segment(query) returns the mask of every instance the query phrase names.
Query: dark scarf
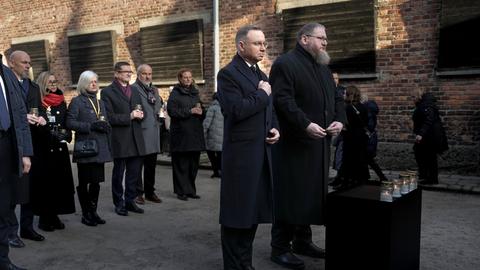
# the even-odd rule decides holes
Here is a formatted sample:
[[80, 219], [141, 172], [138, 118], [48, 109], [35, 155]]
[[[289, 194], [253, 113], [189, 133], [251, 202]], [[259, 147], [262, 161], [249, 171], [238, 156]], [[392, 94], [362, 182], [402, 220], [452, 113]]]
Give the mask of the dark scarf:
[[128, 83], [127, 86], [123, 86], [119, 81], [115, 79], [113, 82], [115, 84], [119, 87], [126, 96], [130, 99], [131, 97], [131, 87]]
[[152, 84], [148, 85], [137, 79], [137, 84], [141, 86], [141, 87], [147, 95], [147, 100], [149, 104], [154, 105], [156, 102], [155, 91], [157, 91], [156, 88], [151, 85]]
[[50, 93], [45, 96], [42, 103], [43, 107], [47, 108], [48, 107], [54, 107], [59, 106], [63, 101], [64, 103], [64, 98], [63, 94], [60, 90], [56, 89], [58, 90], [55, 92]]

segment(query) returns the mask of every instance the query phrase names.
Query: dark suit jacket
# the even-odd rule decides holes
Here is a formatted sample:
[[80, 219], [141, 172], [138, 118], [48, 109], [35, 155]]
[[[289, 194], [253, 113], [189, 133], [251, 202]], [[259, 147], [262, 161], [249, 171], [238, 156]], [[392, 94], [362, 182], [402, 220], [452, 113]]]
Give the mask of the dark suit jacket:
[[101, 91], [101, 98], [105, 104], [107, 115], [112, 128], [111, 140], [112, 146], [112, 152], [113, 158], [125, 158], [143, 155], [141, 151], [145, 148], [141, 130], [140, 121], [130, 119], [130, 114], [134, 106], [131, 101], [115, 83], [113, 83]]
[[16, 77], [12, 71], [7, 67], [1, 64], [1, 74], [5, 84], [7, 97], [9, 105], [10, 114], [14, 131], [16, 147], [15, 146], [16, 153], [15, 153], [18, 165], [15, 173], [20, 176], [22, 175], [23, 167], [22, 157], [33, 156], [33, 150], [30, 131], [27, 120], [25, 104], [21, 96], [21, 90]]
[[[225, 118], [224, 127], [224, 135], [222, 161], [222, 176], [220, 214], [220, 223], [225, 226], [237, 228], [249, 228], [254, 224], [272, 222], [272, 189], [270, 145], [265, 142], [269, 130], [273, 127], [278, 127], [273, 109], [271, 96], [269, 96], [262, 90], [257, 89], [259, 79], [256, 74], [251, 71], [244, 60], [240, 56], [236, 55], [231, 62], [218, 73], [218, 98]], [[266, 75], [261, 71], [262, 80], [268, 81]]]

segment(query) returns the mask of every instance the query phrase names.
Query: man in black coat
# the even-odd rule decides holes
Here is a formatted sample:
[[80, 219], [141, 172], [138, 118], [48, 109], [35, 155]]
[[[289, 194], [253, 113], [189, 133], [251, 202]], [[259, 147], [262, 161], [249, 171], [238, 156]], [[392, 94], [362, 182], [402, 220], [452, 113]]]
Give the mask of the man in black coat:
[[[129, 83], [132, 73], [132, 69], [129, 63], [125, 62], [117, 62], [114, 66], [114, 80], [110, 85], [101, 91], [101, 98], [105, 104], [109, 121], [112, 127], [112, 149], [114, 161], [112, 176], [112, 190], [113, 202], [115, 206], [115, 211], [118, 215], [127, 216], [129, 211], [143, 214], [144, 210], [138, 207], [134, 201], [137, 195], [136, 188], [137, 182], [141, 174], [141, 170], [143, 161], [142, 154], [143, 149], [145, 149], [142, 134], [140, 122], [143, 118], [143, 111], [139, 108], [134, 108], [135, 104], [131, 104], [132, 89]], [[122, 183], [125, 174], [125, 191]]]
[[[44, 142], [48, 139], [48, 129], [46, 129], [47, 120], [46, 112], [41, 103], [40, 91], [39, 86], [30, 80], [28, 76], [30, 67], [30, 57], [25, 51], [15, 51], [10, 54], [9, 60], [9, 64], [17, 80], [19, 86], [19, 90], [26, 106], [28, 123], [30, 128], [32, 144], [35, 154], [31, 159], [32, 166], [29, 173], [22, 176], [18, 181], [18, 186], [24, 196], [19, 196], [17, 202], [21, 204], [20, 219], [20, 226], [17, 222], [14, 226], [15, 228], [10, 236], [10, 243], [12, 247], [22, 247], [24, 244], [17, 235], [18, 227], [20, 228], [20, 237], [35, 241], [43, 241], [45, 238], [34, 230], [33, 224], [34, 218], [33, 204], [35, 203], [32, 199], [33, 197], [32, 184], [35, 179], [43, 179], [45, 176], [42, 164], [45, 160], [45, 154], [48, 148]], [[38, 112], [35, 114], [31, 112], [32, 108], [37, 108]]]
[[304, 263], [292, 253], [292, 247], [294, 253], [315, 257], [323, 257], [325, 252], [313, 244], [310, 224], [323, 225], [325, 221], [325, 205], [329, 170], [330, 142], [331, 136], [338, 135], [342, 129], [346, 118], [343, 99], [336, 92], [332, 74], [327, 66], [329, 58], [326, 52], [327, 38], [324, 26], [316, 23], [311, 23], [302, 27], [297, 36], [297, 43], [294, 49], [278, 58], [273, 65], [270, 74], [270, 81], [272, 85], [274, 105], [278, 116], [282, 139], [277, 146], [275, 154], [274, 196], [275, 200], [275, 222], [272, 228], [272, 261], [283, 266], [294, 269], [304, 269]]
[[224, 269], [233, 269], [237, 270], [254, 269], [252, 265], [252, 245], [258, 224], [272, 222], [273, 207], [271, 157], [270, 151], [271, 145], [276, 143], [280, 138], [271, 98], [271, 88], [267, 77], [259, 68], [257, 63], [263, 59], [267, 46], [263, 32], [257, 27], [249, 25], [239, 29], [235, 38], [237, 53], [231, 62], [218, 73], [218, 97], [224, 116], [224, 138], [223, 145], [220, 214], [221, 234]]
[[20, 91], [17, 79], [15, 76], [6, 66], [2, 65], [2, 56], [0, 53], [0, 157], [0, 270], [7, 270], [22, 269], [12, 264], [8, 257], [9, 247], [9, 236], [12, 232], [17, 221], [14, 210], [17, 202], [18, 188], [16, 181], [24, 174], [29, 172], [31, 164], [30, 158], [33, 154], [33, 150], [30, 133], [28, 126], [25, 105], [20, 95]]

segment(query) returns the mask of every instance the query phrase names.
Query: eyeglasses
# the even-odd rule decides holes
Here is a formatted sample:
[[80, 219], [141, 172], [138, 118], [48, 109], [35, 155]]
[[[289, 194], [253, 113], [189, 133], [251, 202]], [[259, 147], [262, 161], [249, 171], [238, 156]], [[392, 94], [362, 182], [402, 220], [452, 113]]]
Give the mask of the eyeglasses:
[[49, 84], [56, 84], [59, 82], [56, 80], [52, 81], [48, 81]]
[[115, 72], [122, 73], [133, 74], [133, 71], [119, 70], [121, 71], [117, 71]]
[[268, 48], [268, 43], [266, 42], [259, 42], [261, 41], [253, 42], [248, 42], [244, 41], [247, 43], [249, 43], [255, 46], [259, 47], [263, 46], [264, 48]]
[[306, 36], [311, 37], [313, 37], [320, 40], [321, 41], [329, 42], [327, 41], [329, 40], [325, 37], [322, 37], [310, 35], [306, 35]]

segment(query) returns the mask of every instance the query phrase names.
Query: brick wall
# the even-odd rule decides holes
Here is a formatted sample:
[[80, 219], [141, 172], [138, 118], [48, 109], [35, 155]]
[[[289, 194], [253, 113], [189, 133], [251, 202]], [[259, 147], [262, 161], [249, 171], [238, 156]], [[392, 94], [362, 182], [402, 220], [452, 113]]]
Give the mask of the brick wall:
[[[479, 172], [480, 110], [480, 76], [462, 77], [438, 77], [435, 72], [438, 50], [439, 22], [441, 0], [376, 0], [376, 35], [377, 79], [343, 81], [345, 85], [356, 84], [380, 105], [379, 126], [381, 142], [379, 155], [385, 167], [398, 168], [414, 165], [411, 147], [413, 141], [411, 115], [413, 109], [412, 92], [415, 88], [433, 91], [439, 100], [439, 106], [446, 126], [451, 148], [440, 162], [442, 167]], [[118, 24], [123, 25], [124, 31], [117, 39], [118, 60], [127, 60], [137, 66], [139, 59], [139, 40], [135, 34], [139, 31], [139, 20], [157, 17], [211, 10], [213, 1], [202, 0], [198, 1], [188, 0], [178, 1], [130, 0], [42, 1], [38, 0], [26, 1], [17, 0], [4, 4], [0, 13], [0, 51], [5, 52], [10, 46], [11, 38], [54, 32], [57, 38], [51, 45], [51, 68], [66, 89], [71, 84], [66, 33], [72, 30]], [[277, 13], [278, 1], [222, 0], [220, 4], [220, 66], [226, 65], [235, 53], [234, 36], [239, 27], [245, 24], [256, 24], [263, 28], [269, 45], [267, 58], [259, 65], [267, 74], [275, 58], [283, 52], [281, 13]], [[213, 25], [204, 23], [204, 56], [205, 84], [201, 85], [203, 100], [208, 101], [213, 90]], [[164, 86], [161, 93], [165, 99], [168, 95], [168, 86]]]

